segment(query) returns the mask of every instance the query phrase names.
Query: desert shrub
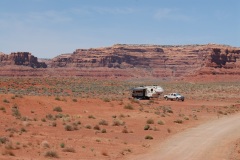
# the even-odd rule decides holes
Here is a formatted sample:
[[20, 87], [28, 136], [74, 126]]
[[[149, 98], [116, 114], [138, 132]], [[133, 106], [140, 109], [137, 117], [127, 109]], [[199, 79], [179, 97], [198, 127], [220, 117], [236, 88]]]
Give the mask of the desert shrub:
[[133, 110], [135, 108], [130, 104], [128, 104], [124, 106], [124, 110], [125, 109]]
[[21, 132], [26, 132], [28, 131], [24, 128], [21, 128]]
[[96, 125], [92, 128], [95, 130], [100, 130], [100, 129], [99, 125]]
[[134, 98], [130, 100], [132, 104], [133, 103], [138, 103], [139, 105], [140, 101], [137, 99]]
[[120, 120], [116, 119], [113, 121], [113, 126], [120, 126], [125, 124], [126, 123]]
[[101, 120], [99, 123], [99, 125], [108, 125], [108, 122], [105, 120]]
[[3, 102], [6, 103], [10, 103], [7, 99], [3, 99]]
[[56, 122], [52, 122], [51, 126], [56, 127], [57, 125], [57, 123]]
[[150, 99], [148, 103], [154, 103], [154, 100], [151, 99], [151, 101]]
[[62, 108], [59, 106], [58, 106], [54, 108], [53, 111], [60, 112], [62, 112]]
[[101, 133], [106, 133], [107, 132], [106, 129], [102, 129]]
[[58, 158], [59, 157], [56, 151], [48, 151], [43, 155], [46, 157], [54, 158]]
[[76, 124], [79, 125], [81, 124], [81, 121], [77, 121]]
[[77, 99], [72, 99], [73, 102], [77, 102]]
[[189, 120], [189, 117], [184, 117], [185, 120]]
[[110, 99], [108, 98], [104, 98], [103, 101], [106, 102], [110, 102]]
[[73, 131], [74, 129], [71, 125], [67, 125], [64, 127], [66, 131]]
[[163, 113], [173, 113], [172, 109], [170, 108], [172, 107], [163, 106], [161, 107], [163, 111]]
[[5, 107], [0, 107], [0, 111], [1, 109], [3, 112], [7, 112], [6, 111]]
[[127, 128], [123, 128], [122, 133], [128, 133], [128, 132]]
[[3, 155], [15, 156], [15, 154], [10, 150], [5, 150], [2, 152], [2, 156]]
[[9, 141], [8, 138], [4, 137], [0, 137], [0, 144], [4, 144]]
[[21, 117], [22, 122], [23, 121], [27, 121], [28, 119], [28, 118], [24, 116], [25, 117]]
[[85, 128], [90, 129], [92, 128], [91, 125], [86, 125]]
[[18, 108], [18, 107], [13, 106], [12, 109], [12, 115], [16, 117], [17, 118], [21, 118], [21, 114]]
[[66, 147], [68, 148], [65, 148], [61, 151], [66, 152], [70, 152], [75, 153], [76, 152], [74, 148], [70, 147]]
[[55, 118], [63, 118], [65, 116], [63, 114], [59, 113], [56, 115], [55, 114]]
[[22, 95], [15, 94], [17, 95], [15, 95], [11, 98], [14, 99], [13, 97], [18, 98], [16, 97], [20, 98], [24, 98], [23, 97]]
[[41, 146], [43, 147], [41, 148], [47, 149], [45, 148], [50, 148], [49, 142], [47, 141], [42, 141]]
[[220, 114], [224, 114], [223, 111], [220, 110], [216, 113]]
[[154, 120], [153, 119], [149, 119], [145, 122], [148, 124], [154, 124]]
[[47, 114], [46, 117], [48, 120], [55, 120], [55, 117], [51, 114]]
[[150, 124], [149, 126], [148, 124], [144, 126], [144, 130], [149, 130], [150, 128]]
[[125, 115], [124, 114], [120, 114], [119, 117], [120, 118], [125, 118]]
[[56, 100], [60, 101], [60, 98], [59, 97], [55, 97], [55, 101]]
[[46, 119], [44, 118], [41, 119], [42, 122], [46, 122]]
[[173, 122], [181, 124], [183, 123], [183, 120], [178, 119]]
[[144, 137], [146, 138], [144, 139], [152, 140], [154, 138], [152, 136], [148, 135]]
[[63, 144], [62, 142], [60, 145], [61, 148], [64, 148], [65, 146], [64, 142]]
[[96, 119], [93, 115], [89, 115], [88, 118], [91, 119]]
[[160, 120], [158, 122], [159, 125], [164, 125], [164, 122]]

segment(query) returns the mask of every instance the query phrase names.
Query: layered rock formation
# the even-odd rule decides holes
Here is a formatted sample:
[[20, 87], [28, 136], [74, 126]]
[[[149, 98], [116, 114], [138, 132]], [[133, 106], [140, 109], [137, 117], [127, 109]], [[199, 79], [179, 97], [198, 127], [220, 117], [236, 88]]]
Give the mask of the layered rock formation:
[[[0, 55], [1, 66], [11, 64], [27, 66], [34, 68], [46, 68], [48, 64], [48, 69], [32, 69], [26, 75], [39, 76], [43, 75], [54, 76], [73, 76], [96, 77], [122, 77], [126, 78], [137, 77], [149, 77], [165, 79], [172, 79], [181, 77], [201, 75], [214, 75], [218, 74], [233, 75], [240, 75], [240, 48], [233, 47], [225, 45], [208, 44], [206, 45], [178, 45], [174, 46], [170, 45], [132, 45], [118, 44], [111, 47], [88, 49], [78, 49], [71, 54], [63, 54], [56, 57], [46, 63], [37, 61], [37, 58], [23, 52], [19, 53], [13, 53], [6, 58], [6, 55]], [[5, 74], [9, 72], [1, 72], [0, 75]]]
[[47, 68], [47, 65], [43, 62], [38, 62], [38, 61], [37, 57], [35, 57], [28, 52], [14, 52], [9, 55], [5, 54], [0, 54], [0, 66], [12, 65], [25, 66], [31, 67], [34, 68]]
[[[211, 72], [211, 68], [215, 69], [220, 68], [235, 70], [233, 69], [239, 68], [240, 58], [240, 49], [224, 45], [217, 45], [213, 44], [203, 45], [180, 45], [176, 46], [164, 45], [119, 45], [113, 45], [115, 46], [105, 48], [89, 49], [78, 49], [72, 54], [67, 54], [58, 56], [53, 59], [51, 65], [52, 67], [77, 68], [100, 68], [123, 69], [127, 71], [130, 70], [138, 70], [142, 74], [147, 76], [158, 77], [179, 77], [197, 73], [202, 74], [213, 74], [205, 72], [207, 71]], [[229, 72], [226, 69], [225, 73]]]

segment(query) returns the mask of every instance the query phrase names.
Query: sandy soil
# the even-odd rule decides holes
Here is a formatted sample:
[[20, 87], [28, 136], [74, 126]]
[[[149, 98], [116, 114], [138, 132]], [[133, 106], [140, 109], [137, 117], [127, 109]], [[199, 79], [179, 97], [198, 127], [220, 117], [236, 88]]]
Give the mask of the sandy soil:
[[[50, 96], [21, 96], [6, 94], [1, 94], [0, 97], [0, 159], [10, 160], [15, 159], [29, 160], [32, 159], [47, 159], [51, 158], [66, 159], [132, 159], [140, 155], [147, 156], [151, 153], [153, 155], [164, 152], [166, 157], [171, 150], [177, 154], [186, 153], [189, 148], [189, 140], [180, 137], [188, 137], [198, 130], [201, 136], [209, 138], [209, 147], [207, 151], [215, 152], [213, 143], [218, 141], [222, 143], [219, 139], [227, 139], [226, 144], [232, 142], [234, 139], [224, 136], [234, 130], [234, 126], [230, 127], [229, 123], [237, 121], [237, 117], [231, 121], [227, 119], [240, 111], [237, 99], [214, 100], [210, 101], [196, 100], [186, 100], [185, 102], [167, 101], [160, 99], [134, 101], [130, 99], [112, 100], [108, 101], [101, 99], [79, 98], [75, 101], [70, 97], [60, 97], [60, 100], [56, 100], [56, 97]], [[214, 130], [221, 128], [220, 122], [223, 122], [222, 127], [227, 127], [225, 132], [219, 132]], [[204, 150], [197, 154], [189, 152], [188, 156], [192, 156], [201, 157]], [[204, 143], [199, 146], [197, 139], [193, 146], [205, 147]], [[186, 147], [179, 150], [173, 146], [178, 145]], [[60, 107], [62, 111], [54, 111], [55, 107]], [[215, 129], [211, 127], [214, 123], [218, 124]], [[213, 132], [215, 134], [209, 137], [209, 132]], [[17, 107], [20, 115], [15, 112]], [[193, 135], [191, 141], [195, 141]], [[180, 141], [175, 145], [174, 141]], [[164, 149], [170, 148], [168, 152]], [[215, 141], [213, 137], [218, 137]], [[221, 152], [216, 151], [216, 155]], [[234, 144], [229, 145], [234, 147]], [[194, 128], [189, 130], [187, 128]]]
[[239, 138], [240, 132], [240, 123], [238, 123], [240, 119], [240, 114], [227, 117], [220, 118], [186, 130], [180, 133], [175, 135], [163, 142], [158, 146], [151, 151], [151, 152], [132, 159], [145, 160], [145, 159], [152, 160], [157, 160], [161, 159], [168, 160], [175, 160], [173, 159], [184, 160], [188, 159], [197, 160], [207, 159], [210, 160], [223, 160], [230, 159], [231, 155], [234, 150], [232, 144]]

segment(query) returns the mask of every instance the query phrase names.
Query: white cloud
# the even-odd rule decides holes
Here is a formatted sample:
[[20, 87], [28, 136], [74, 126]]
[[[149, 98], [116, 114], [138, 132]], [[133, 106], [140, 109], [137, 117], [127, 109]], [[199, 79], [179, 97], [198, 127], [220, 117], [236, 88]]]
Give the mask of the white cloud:
[[178, 13], [180, 12], [176, 9], [164, 8], [163, 9], [159, 9], [155, 12], [154, 17], [155, 19], [160, 20], [175, 20], [186, 21], [190, 20], [190, 17], [181, 13]]
[[131, 14], [137, 12], [137, 10], [132, 8], [115, 8], [99, 7], [84, 7], [80, 8], [75, 8], [71, 10], [73, 12], [71, 13], [77, 14], [84, 15], [97, 14], [95, 13], [100, 14]]
[[30, 21], [37, 21], [41, 22], [43, 21], [53, 23], [63, 23], [71, 21], [72, 19], [71, 17], [67, 16], [67, 13], [63, 11], [64, 12], [53, 11], [49, 10], [51, 11], [39, 12], [32, 12], [27, 14], [27, 19]]

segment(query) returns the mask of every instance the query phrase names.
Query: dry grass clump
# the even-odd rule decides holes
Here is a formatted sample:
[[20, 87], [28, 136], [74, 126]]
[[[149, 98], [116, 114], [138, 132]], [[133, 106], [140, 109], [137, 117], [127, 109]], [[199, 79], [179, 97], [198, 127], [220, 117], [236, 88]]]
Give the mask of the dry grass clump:
[[121, 126], [125, 124], [126, 123], [118, 119], [114, 119], [113, 122], [113, 124], [111, 125], [116, 126]]
[[150, 124], [149, 126], [148, 124], [144, 126], [144, 130], [150, 130], [151, 129]]
[[[72, 125], [68, 124], [66, 125], [65, 125], [64, 129], [67, 131], [71, 131], [78, 130], [78, 129], [77, 125]], [[75, 124], [75, 123], [74, 122], [74, 124]]]
[[6, 144], [6, 142], [10, 142], [9, 141], [7, 137], [0, 137], [0, 144]]
[[100, 129], [99, 125], [96, 125], [92, 128], [95, 130], [100, 130]]
[[61, 151], [66, 152], [70, 152], [75, 153], [76, 152], [74, 148], [72, 147], [68, 147], [66, 148], [65, 148]]
[[134, 110], [134, 107], [130, 104], [128, 104], [124, 106], [124, 109]]
[[152, 136], [148, 135], [144, 137], [146, 138], [144, 139], [152, 140], [154, 138]]
[[174, 121], [175, 123], [182, 124], [183, 122], [183, 120], [179, 119], [178, 119]]
[[47, 149], [45, 148], [50, 148], [49, 142], [47, 141], [42, 141], [41, 146], [42, 148]]
[[10, 150], [4, 149], [6, 150], [2, 151], [2, 155], [4, 155], [15, 156], [14, 152]]
[[12, 108], [12, 115], [16, 117], [17, 118], [21, 118], [21, 114], [17, 105], [15, 103]]
[[54, 158], [59, 158], [59, 157], [56, 151], [47, 151], [44, 155], [45, 157]]
[[158, 123], [160, 125], [164, 125], [165, 123], [161, 120], [159, 120]]
[[106, 129], [105, 128], [101, 130], [101, 133], [107, 133]]
[[55, 107], [54, 107], [53, 111], [60, 112], [62, 112], [62, 108], [59, 106]]
[[154, 120], [153, 119], [149, 119], [145, 122], [148, 124], [154, 124]]
[[106, 120], [101, 120], [99, 123], [99, 125], [106, 125], [107, 127], [108, 123]]

